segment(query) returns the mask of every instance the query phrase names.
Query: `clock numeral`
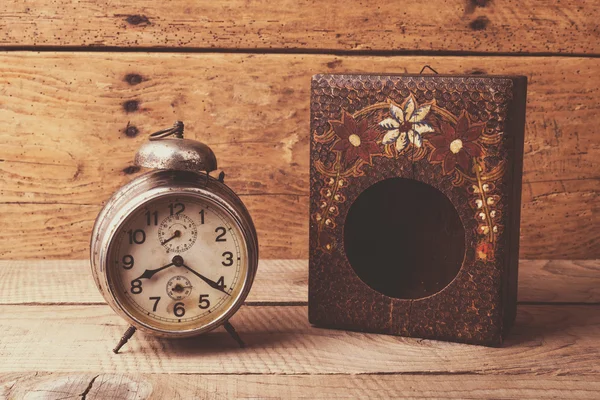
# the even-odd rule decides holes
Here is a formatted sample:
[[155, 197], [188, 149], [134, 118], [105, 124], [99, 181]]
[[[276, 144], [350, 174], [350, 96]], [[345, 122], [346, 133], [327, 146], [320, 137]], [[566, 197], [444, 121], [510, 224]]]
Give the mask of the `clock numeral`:
[[141, 229], [136, 229], [138, 230], [131, 230], [127, 231], [127, 232], [129, 236], [129, 244], [133, 244], [133, 243], [137, 244], [141, 244], [145, 242], [146, 238], [146, 236], [145, 232]]
[[205, 210], [203, 209], [199, 212], [200, 216], [200, 220], [201, 222], [199, 223], [204, 224], [205, 222]]
[[155, 312], [157, 311], [157, 307], [159, 302], [161, 298], [162, 297], [149, 297], [149, 300], [154, 300], [155, 302], [153, 306], [153, 312]]
[[222, 227], [217, 227], [215, 230], [216, 233], [221, 233], [216, 237], [215, 241], [218, 242], [226, 242], [226, 238], [223, 237], [226, 235], [226, 228]]
[[158, 211], [154, 211], [152, 214], [150, 211], [145, 212], [147, 224], [148, 226], [152, 225], [152, 221], [153, 221], [153, 225], [158, 225]]
[[206, 309], [210, 307], [210, 302], [208, 299], [209, 295], [207, 294], [201, 294], [199, 297], [199, 308], [202, 309]]
[[138, 294], [142, 293], [142, 282], [140, 279], [136, 279], [132, 281], [131, 282], [131, 288], [130, 290], [132, 294]]
[[229, 266], [233, 265], [233, 253], [229, 251], [227, 251], [223, 253], [222, 256], [225, 257], [225, 261], [222, 261], [222, 265], [225, 266]]
[[173, 215], [177, 215], [181, 213], [185, 210], [185, 205], [182, 203], [173, 203], [169, 204], [170, 213], [171, 217]]
[[179, 302], [175, 304], [174, 307], [173, 311], [175, 316], [180, 317], [184, 316], [185, 315], [185, 311], [184, 304], [185, 303]]
[[223, 290], [224, 288], [225, 290], [226, 286], [224, 282], [224, 276], [221, 276], [217, 282], [216, 282], [218, 287]]
[[133, 256], [129, 255], [125, 255], [122, 259], [123, 267], [124, 269], [128, 270], [133, 268], [134, 264], [134, 260]]

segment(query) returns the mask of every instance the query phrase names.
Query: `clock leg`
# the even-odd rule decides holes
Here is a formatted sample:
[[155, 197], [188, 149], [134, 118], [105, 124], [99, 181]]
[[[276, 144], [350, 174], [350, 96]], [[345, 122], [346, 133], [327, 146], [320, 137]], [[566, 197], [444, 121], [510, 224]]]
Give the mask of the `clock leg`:
[[238, 344], [240, 348], [244, 348], [245, 344], [235, 329], [231, 324], [229, 321], [228, 321], [223, 324], [223, 325], [226, 330], [230, 335]]
[[136, 331], [136, 327], [130, 326], [125, 332], [115, 348], [114, 347], [113, 351], [116, 355], [119, 351], [128, 341], [133, 335]]

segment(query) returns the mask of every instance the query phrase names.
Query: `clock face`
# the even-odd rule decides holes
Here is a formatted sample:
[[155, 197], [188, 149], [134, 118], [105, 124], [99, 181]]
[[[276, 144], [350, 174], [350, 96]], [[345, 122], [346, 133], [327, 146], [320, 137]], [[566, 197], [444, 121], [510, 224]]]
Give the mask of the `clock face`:
[[133, 212], [119, 228], [109, 247], [107, 267], [109, 285], [116, 300], [129, 315], [139, 322], [151, 328], [173, 332], [199, 329], [218, 319], [236, 304], [247, 278], [248, 266], [248, 251], [241, 229], [229, 213], [217, 204], [202, 197], [187, 194], [164, 196], [146, 203]]

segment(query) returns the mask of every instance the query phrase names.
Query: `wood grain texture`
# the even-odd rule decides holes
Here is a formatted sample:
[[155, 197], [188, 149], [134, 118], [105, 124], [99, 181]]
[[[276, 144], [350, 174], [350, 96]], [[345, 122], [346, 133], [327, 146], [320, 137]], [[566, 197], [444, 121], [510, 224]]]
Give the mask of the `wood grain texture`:
[[269, 2], [265, 0], [253, 1], [233, 0], [225, 3], [206, 0], [191, 2], [185, 0], [151, 3], [136, 1], [103, 1], [33, 0], [25, 3], [18, 0], [5, 0], [0, 5], [0, 46], [98, 46], [187, 48], [335, 50], [456, 51], [552, 53], [579, 53], [598, 54], [600, 47], [597, 17], [600, 7], [596, 1], [576, 0], [525, 0], [517, 2], [486, 0], [447, 1], [439, 0], [417, 3], [398, 3], [391, 0], [379, 1], [375, 7], [370, 2], [336, 0], [321, 2], [310, 0]]
[[[28, 261], [16, 260], [14, 261], [0, 261], [0, 304], [104, 304], [105, 302], [94, 283], [88, 260], [32, 260]], [[263, 303], [285, 303], [289, 304], [307, 301], [307, 291], [308, 269], [306, 260], [260, 260], [258, 270], [246, 304], [259, 305]], [[589, 263], [591, 268], [599, 267], [597, 263]], [[570, 266], [563, 266], [562, 270], [571, 271]], [[579, 290], [585, 289], [581, 286]]]
[[[262, 299], [261, 303], [243, 307], [231, 320], [249, 346], [241, 350], [226, 333], [219, 329], [201, 337], [181, 340], [158, 339], [138, 332], [118, 356], [110, 351], [127, 325], [105, 305], [88, 303], [90, 292], [97, 292], [89, 278], [86, 261], [0, 261], [0, 302], [15, 297], [21, 304], [0, 304], [0, 398], [15, 399], [132, 399], [193, 398], [212, 399], [235, 398], [443, 398], [596, 399], [600, 390], [599, 348], [596, 339], [600, 333], [600, 307], [597, 303], [599, 261], [524, 261], [521, 266], [521, 294], [544, 305], [520, 305], [515, 326], [502, 349], [407, 338], [314, 328], [307, 323], [306, 307], [293, 304], [306, 289], [306, 260], [265, 261], [261, 263], [251, 298]], [[565, 296], [596, 303], [585, 305], [551, 305], [546, 301], [564, 301]], [[288, 300], [280, 301], [289, 292]], [[72, 300], [77, 304], [63, 304]]]
[[[307, 268], [305, 260], [263, 260], [270, 258], [303, 258], [307, 257], [309, 77], [321, 72], [417, 72], [427, 63], [442, 73], [527, 74], [529, 79], [523, 198], [521, 256], [532, 258], [600, 258], [600, 188], [598, 127], [600, 123], [600, 31], [597, 20], [600, 2], [580, 0], [524, 0], [516, 3], [493, 0], [439, 0], [417, 3], [341, 1], [175, 1], [161, 3], [75, 0], [0, 1], [0, 47], [66, 51], [0, 52], [0, 259], [68, 258], [72, 261], [0, 261], [0, 399], [283, 398], [566, 398], [595, 399], [599, 398], [600, 261], [533, 260], [520, 263], [518, 320], [503, 349], [313, 328], [306, 322]], [[91, 226], [104, 201], [120, 186], [144, 172], [132, 166], [133, 153], [150, 132], [172, 124], [177, 118], [186, 122], [188, 137], [200, 139], [214, 148], [229, 185], [242, 196], [257, 224], [262, 260], [249, 301], [231, 320], [250, 347], [241, 350], [222, 329], [194, 339], [162, 340], [138, 332], [118, 356], [110, 351], [127, 326], [105, 304], [94, 286], [86, 260]], [[112, 49], [163, 49], [190, 53], [84, 53], [81, 45]], [[417, 54], [497, 53], [494, 57], [413, 57]], [[525, 53], [539, 57], [508, 57]]]
[[309, 77], [316, 72], [418, 72], [425, 63], [444, 73], [529, 74], [521, 257], [526, 258], [600, 258], [600, 232], [593, 227], [600, 222], [597, 209], [600, 180], [596, 161], [600, 154], [600, 147], [595, 134], [600, 123], [598, 102], [600, 62], [599, 58], [509, 57], [388, 57], [311, 55], [41, 53], [4, 53], [0, 58], [0, 189], [0, 223], [8, 227], [0, 232], [0, 258], [86, 258], [89, 234], [97, 211], [112, 192], [140, 173], [131, 164], [134, 152], [148, 134], [179, 119], [187, 122], [189, 137], [201, 139], [213, 148], [232, 188], [243, 196], [258, 227], [262, 258], [303, 258], [307, 257]]
[[175, 340], [160, 339], [138, 332], [118, 356], [111, 351], [127, 326], [107, 305], [62, 306], [50, 305], [2, 305], [0, 309], [0, 330], [4, 333], [0, 338], [0, 372], [64, 372], [238, 374], [306, 374], [421, 373], [488, 374], [499, 375], [544, 374], [558, 375], [566, 373], [579, 376], [600, 374], [598, 338], [600, 331], [600, 306], [520, 306], [517, 321], [503, 348], [491, 348], [400, 337], [315, 328], [308, 324], [306, 306], [280, 306], [242, 307], [231, 320], [248, 347], [242, 349], [220, 328], [198, 338]]
[[581, 303], [600, 303], [600, 260], [526, 260], [519, 263], [518, 298], [520, 302], [560, 303], [564, 302]]
[[[600, 192], [600, 179], [563, 180], [539, 182], [524, 182], [523, 187], [521, 222], [521, 247], [521, 253], [533, 259], [545, 257], [550, 258], [560, 258], [560, 253], [578, 254], [583, 258], [596, 258], [600, 251]], [[568, 250], [563, 247], [568, 245]]]
[[[105, 304], [94, 284], [87, 260], [15, 260], [13, 261], [0, 261], [0, 305], [47, 304]], [[519, 301], [530, 303], [577, 303], [600, 304], [600, 260], [521, 260], [519, 267]], [[306, 260], [261, 260], [252, 290], [246, 302], [253, 305], [284, 303], [288, 304], [305, 303], [307, 299], [308, 264]]]
[[490, 376], [466, 375], [459, 378], [453, 375], [322, 375], [190, 375], [83, 373], [15, 373], [0, 375], [0, 395], [6, 398], [49, 399], [65, 399], [78, 398], [85, 392], [87, 400], [98, 399], [122, 400], [137, 399], [205, 399], [209, 400], [226, 399], [284, 399], [413, 398], [420, 399], [443, 398], [447, 399], [502, 398], [534, 399], [547, 398], [576, 399], [596, 399], [600, 390], [600, 378], [596, 376], [570, 377], [558, 376]]

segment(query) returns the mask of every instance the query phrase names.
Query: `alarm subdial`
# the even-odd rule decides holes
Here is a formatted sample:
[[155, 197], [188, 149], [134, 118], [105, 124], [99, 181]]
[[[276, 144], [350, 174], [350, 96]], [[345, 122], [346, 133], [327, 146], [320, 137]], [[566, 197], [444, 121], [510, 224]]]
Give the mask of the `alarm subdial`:
[[158, 237], [160, 242], [167, 250], [169, 252], [181, 253], [191, 248], [194, 244], [197, 238], [197, 228], [192, 219], [185, 215], [181, 214], [177, 214], [165, 218], [161, 223], [158, 230]]
[[182, 276], [174, 276], [167, 282], [166, 291], [169, 297], [174, 300], [182, 300], [189, 296], [193, 288], [191, 283], [186, 277]]

